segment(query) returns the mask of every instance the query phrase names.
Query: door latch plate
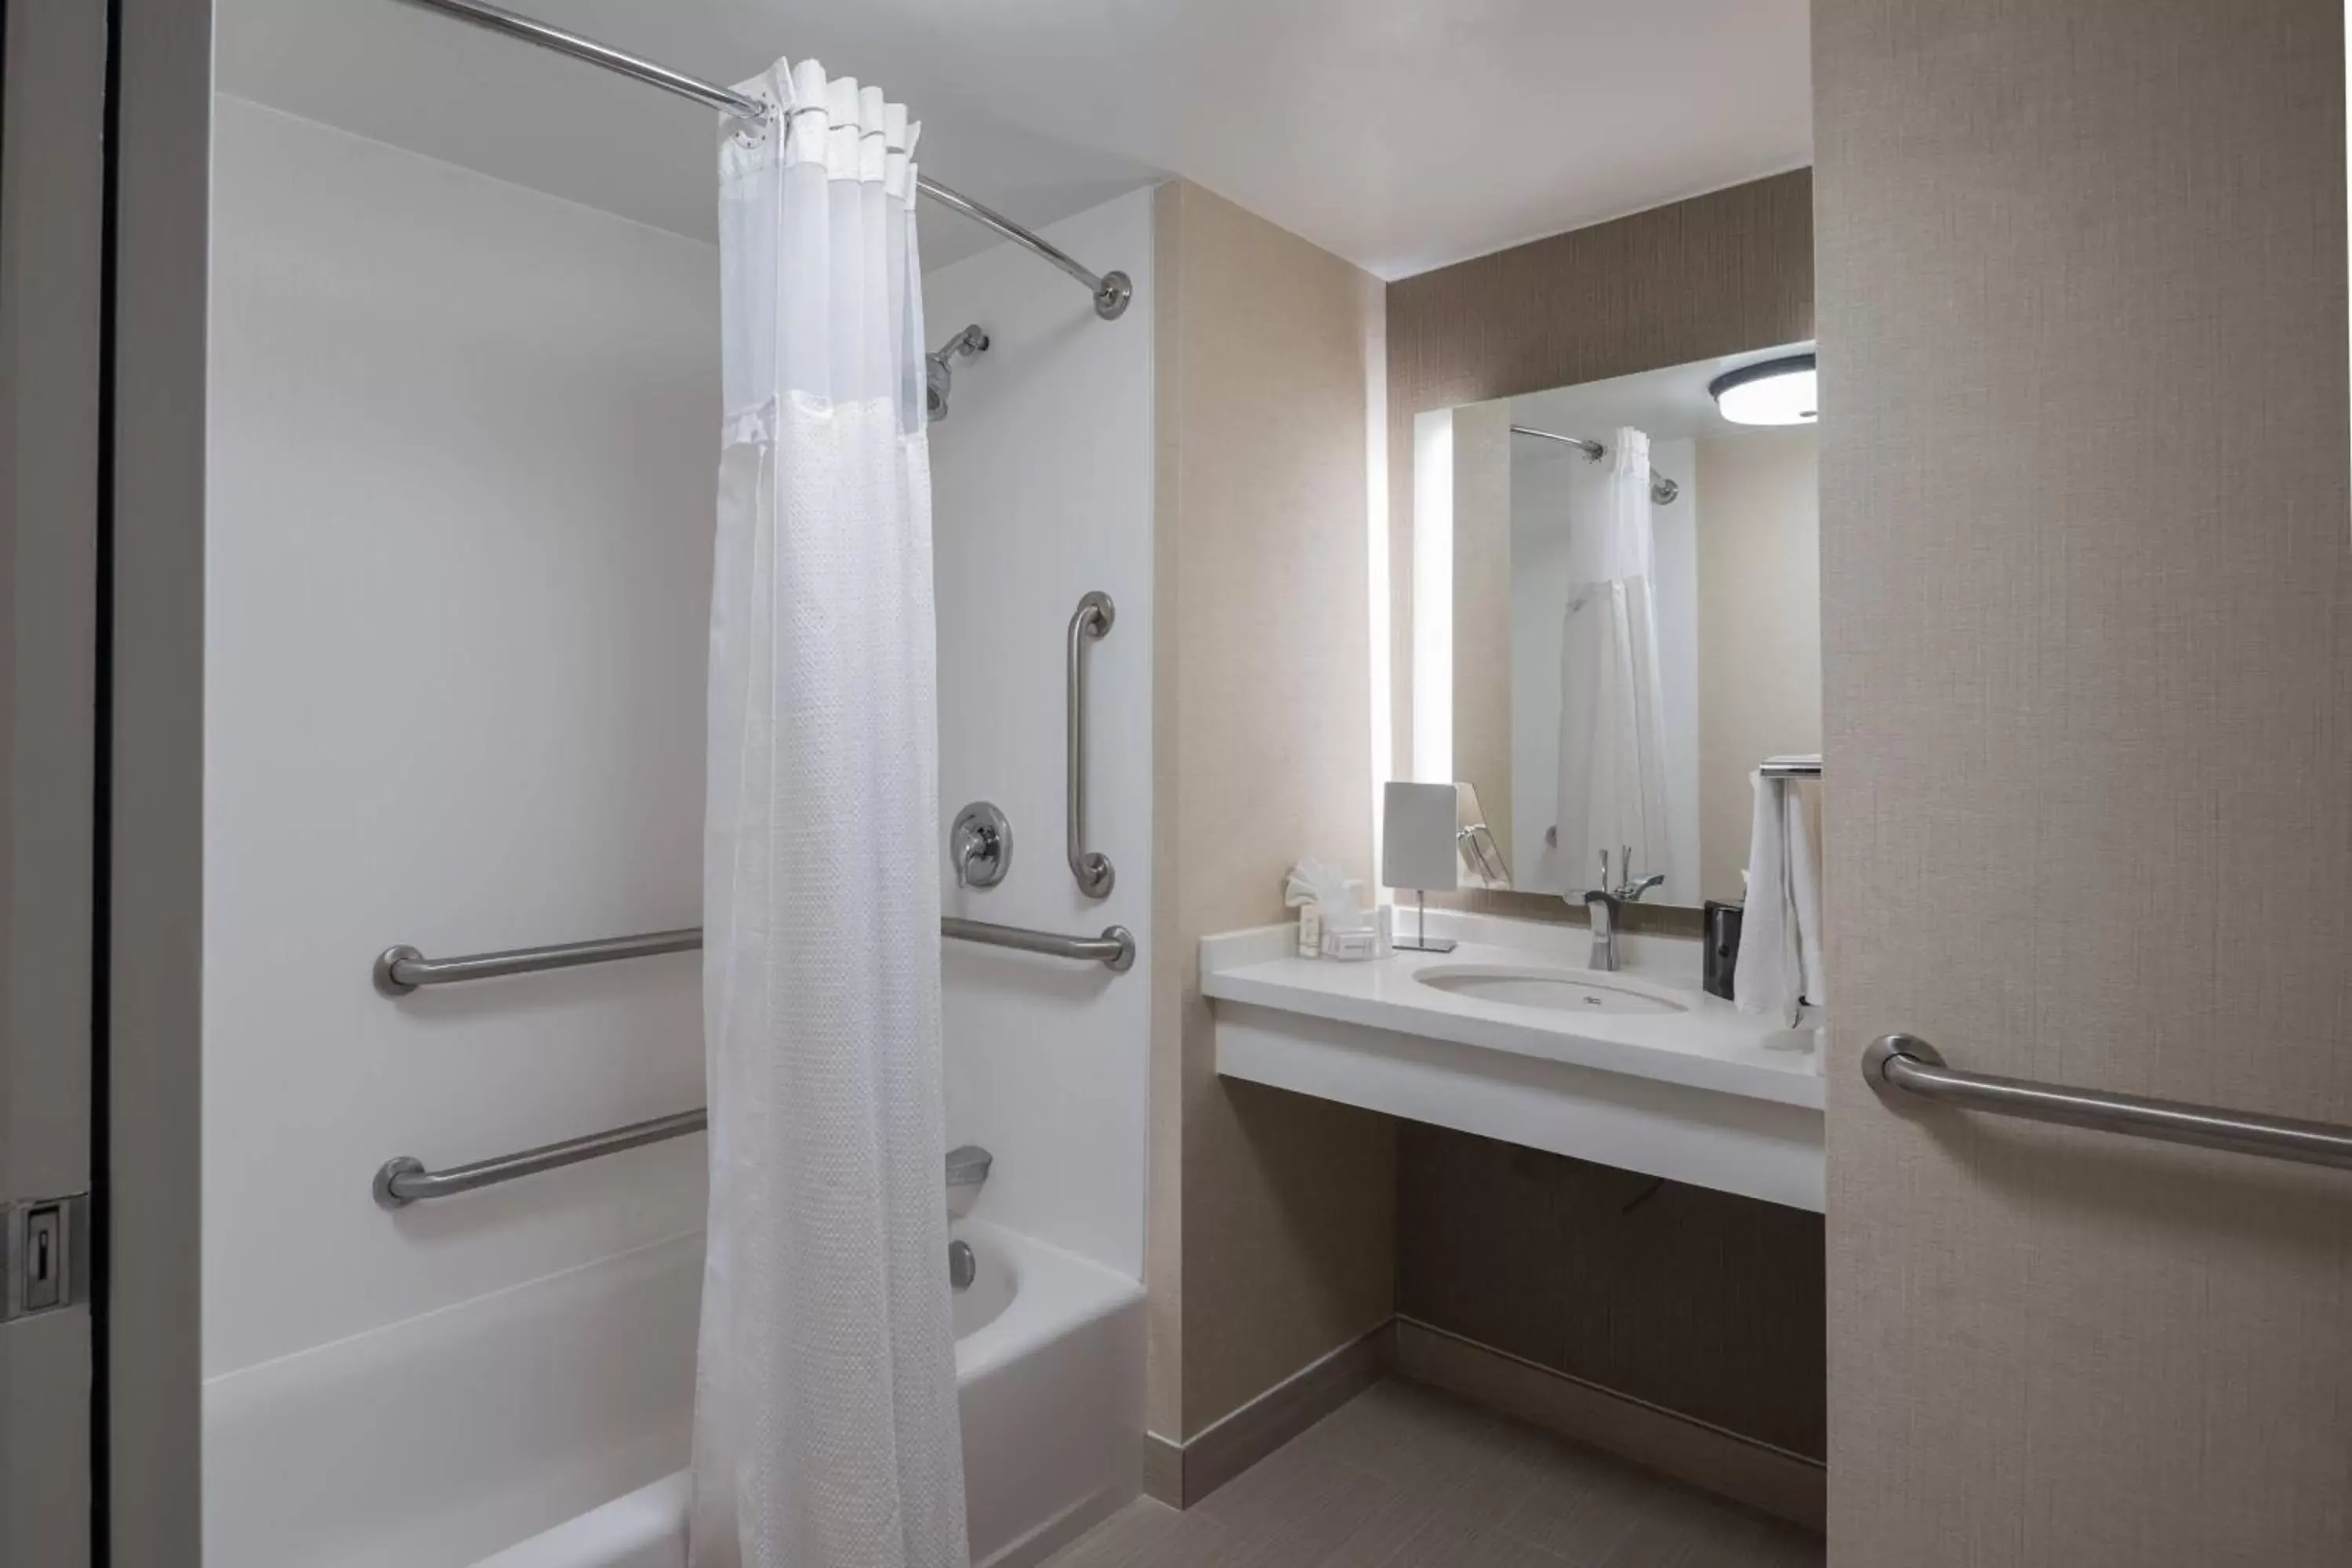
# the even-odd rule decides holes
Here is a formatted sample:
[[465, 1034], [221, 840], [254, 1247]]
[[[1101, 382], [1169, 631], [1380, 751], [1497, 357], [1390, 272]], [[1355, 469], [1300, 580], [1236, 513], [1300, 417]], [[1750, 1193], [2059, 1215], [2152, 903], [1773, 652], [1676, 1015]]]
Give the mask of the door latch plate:
[[89, 1207], [87, 1193], [61, 1196], [0, 1203], [0, 1323], [82, 1305], [88, 1301]]

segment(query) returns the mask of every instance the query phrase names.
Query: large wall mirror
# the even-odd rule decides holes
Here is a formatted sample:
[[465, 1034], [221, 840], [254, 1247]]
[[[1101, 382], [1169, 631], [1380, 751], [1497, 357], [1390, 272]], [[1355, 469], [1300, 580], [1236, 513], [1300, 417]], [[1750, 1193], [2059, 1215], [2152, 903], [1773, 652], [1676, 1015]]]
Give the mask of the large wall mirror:
[[1463, 784], [1465, 883], [1578, 898], [1594, 887], [1657, 905], [1741, 900], [1754, 813], [1753, 774], [1767, 758], [1820, 753], [1822, 739], [1817, 450], [1811, 343], [1791, 345], [1423, 414], [1414, 423], [1413, 775]]

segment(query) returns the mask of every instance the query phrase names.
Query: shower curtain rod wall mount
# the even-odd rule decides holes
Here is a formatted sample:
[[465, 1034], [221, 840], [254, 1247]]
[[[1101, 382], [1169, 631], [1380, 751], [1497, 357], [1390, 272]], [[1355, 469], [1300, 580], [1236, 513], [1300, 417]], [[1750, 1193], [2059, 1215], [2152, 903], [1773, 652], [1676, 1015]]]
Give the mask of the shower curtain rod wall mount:
[[[764, 124], [774, 117], [770, 105], [482, 0], [406, 0], [411, 4], [635, 79], [742, 121]], [[1086, 286], [1093, 296], [1096, 314], [1106, 321], [1121, 317], [1132, 297], [1132, 280], [1121, 270], [1097, 275], [1047, 241], [977, 201], [918, 174], [919, 192], [1037, 255]]]

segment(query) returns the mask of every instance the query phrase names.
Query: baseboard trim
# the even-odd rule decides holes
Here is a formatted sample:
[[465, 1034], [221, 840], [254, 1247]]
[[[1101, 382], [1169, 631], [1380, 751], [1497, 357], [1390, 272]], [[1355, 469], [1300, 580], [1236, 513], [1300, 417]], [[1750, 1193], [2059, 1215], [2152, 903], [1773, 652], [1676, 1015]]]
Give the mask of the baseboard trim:
[[1118, 1511], [1131, 1499], [1118, 1489], [1107, 1489], [1072, 1506], [992, 1555], [978, 1568], [1034, 1568]]
[[1144, 1494], [1175, 1508], [1193, 1505], [1390, 1373], [1395, 1363], [1395, 1322], [1388, 1321], [1330, 1352], [1181, 1443], [1159, 1434], [1146, 1434], [1143, 1480]]
[[1623, 1458], [1817, 1531], [1826, 1530], [1826, 1468], [1820, 1462], [1565, 1374], [1402, 1315], [1395, 1322], [1394, 1369], [1400, 1374]]

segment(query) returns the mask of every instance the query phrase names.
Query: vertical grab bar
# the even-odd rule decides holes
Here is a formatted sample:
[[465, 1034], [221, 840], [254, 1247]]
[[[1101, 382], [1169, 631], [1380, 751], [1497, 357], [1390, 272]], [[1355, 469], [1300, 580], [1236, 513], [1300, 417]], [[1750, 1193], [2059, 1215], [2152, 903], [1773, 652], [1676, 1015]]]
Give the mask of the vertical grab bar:
[[1091, 899], [1108, 898], [1115, 883], [1115, 871], [1107, 856], [1085, 848], [1085, 679], [1084, 642], [1107, 636], [1116, 616], [1109, 595], [1092, 590], [1081, 597], [1068, 627], [1066, 800], [1068, 865], [1081, 892]]

